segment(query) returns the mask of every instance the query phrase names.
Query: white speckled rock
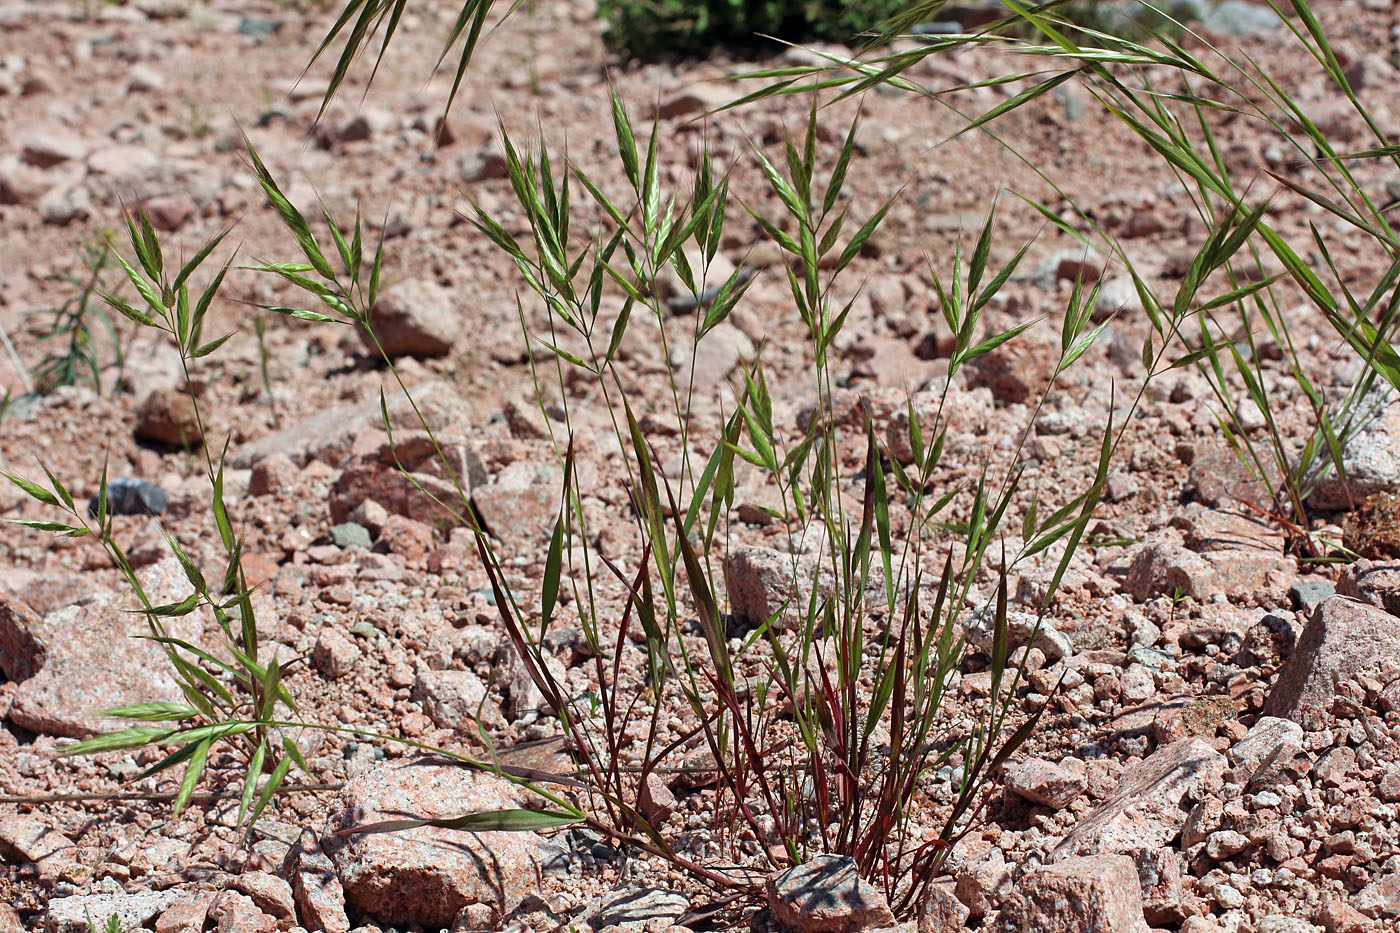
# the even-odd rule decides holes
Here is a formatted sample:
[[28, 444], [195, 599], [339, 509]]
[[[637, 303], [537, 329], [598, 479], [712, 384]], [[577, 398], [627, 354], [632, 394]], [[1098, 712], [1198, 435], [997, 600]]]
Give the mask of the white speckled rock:
[[[1345, 484], [1333, 473], [1319, 483], [1307, 502], [1313, 508], [1326, 510], [1345, 509], [1374, 493], [1400, 491], [1400, 461], [1395, 456], [1396, 445], [1400, 442], [1400, 403], [1392, 395], [1351, 438], [1343, 450], [1343, 463], [1347, 479]], [[1378, 401], [1374, 395], [1366, 399], [1362, 405], [1369, 405]]]
[[89, 917], [105, 922], [114, 915], [120, 919], [122, 930], [140, 929], [176, 902], [187, 898], [186, 894], [178, 890], [141, 892], [133, 894], [101, 894], [83, 895], [51, 899], [44, 917], [43, 933], [90, 933]]
[[1046, 760], [1032, 757], [1008, 766], [1005, 771], [1006, 786], [1020, 797], [1056, 810], [1062, 809], [1083, 793], [1087, 785], [1086, 776], [1081, 772], [1072, 772]]

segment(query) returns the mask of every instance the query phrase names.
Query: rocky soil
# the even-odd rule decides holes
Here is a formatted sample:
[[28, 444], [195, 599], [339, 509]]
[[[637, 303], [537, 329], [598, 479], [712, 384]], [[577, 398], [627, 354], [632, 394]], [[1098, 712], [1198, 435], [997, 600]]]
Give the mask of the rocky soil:
[[[31, 377], [57, 345], [39, 337], [82, 273], [78, 243], [120, 225], [122, 205], [144, 207], [170, 246], [190, 251], [230, 223], [239, 263], [296, 258], [243, 163], [245, 132], [296, 204], [363, 216], [388, 253], [381, 308], [404, 379], [459, 470], [521, 593], [535, 593], [558, 503], [557, 422], [538, 408], [515, 301], [517, 270], [459, 215], [471, 199], [524, 232], [494, 137], [497, 114], [523, 139], [539, 132], [599, 178], [616, 177], [607, 81], [640, 113], [660, 106], [665, 184], [684, 187], [702, 138], [722, 165], [741, 162], [716, 276], [747, 262], [758, 274], [744, 302], [699, 357], [638, 345], [636, 400], [664, 471], [687, 454], [665, 415], [669, 372], [697, 385], [691, 428], [711, 436], [732, 404], [737, 367], [763, 346], [776, 423], [793, 434], [815, 398], [809, 358], [777, 255], [737, 202], [777, 209], [747, 153], [802, 125], [806, 100], [768, 101], [707, 122], [694, 119], [735, 94], [716, 79], [756, 67], [730, 58], [629, 66], [609, 56], [589, 0], [538, 0], [483, 45], [438, 139], [451, 71], [428, 75], [453, 11], [428, 4], [410, 14], [367, 96], [360, 72], [318, 124], [327, 62], [296, 80], [336, 12], [322, 3], [35, 0], [0, 4], [0, 386], [12, 394], [0, 425], [0, 469], [34, 477], [44, 463], [79, 497], [93, 495], [103, 472], [135, 481], [117, 534], [157, 602], [186, 595], [162, 527], [207, 568], [223, 568], [183, 390], [198, 392], [216, 448], [229, 438], [226, 486], [267, 640], [305, 717], [483, 755], [479, 725], [520, 764], [567, 769], [560, 731], [507, 641], [471, 541], [396, 473], [394, 452], [433, 489], [443, 482], [394, 380], [350, 330], [268, 316], [264, 346], [271, 393], [263, 385], [255, 307], [298, 300], [266, 276], [232, 271], [205, 333], [238, 332], [185, 383], [170, 347], [118, 325], [123, 357], [98, 325], [99, 380], [39, 393]], [[1400, 574], [1394, 505], [1346, 515], [1364, 495], [1400, 493], [1400, 409], [1388, 402], [1347, 451], [1354, 487], [1326, 484], [1314, 496], [1318, 524], [1371, 543], [1354, 564], [1298, 561], [1219, 433], [1213, 399], [1199, 375], [1185, 368], [1154, 379], [1123, 438], [1098, 515], [1033, 644], [1029, 625], [1012, 626], [1029, 673], [1015, 700], [1020, 715], [1048, 705], [1039, 731], [996, 777], [997, 793], [914, 918], [895, 918], [880, 892], [839, 859], [816, 859], [767, 879], [767, 900], [702, 915], [715, 894], [666, 864], [583, 831], [333, 835], [351, 823], [518, 807], [520, 789], [393, 743], [308, 731], [301, 747], [324, 788], [279, 795], [247, 840], [234, 828], [241, 761], [210, 760], [211, 789], [175, 820], [168, 807], [178, 776], [132, 780], [159, 752], [59, 758], [64, 744], [110, 727], [92, 711], [122, 703], [181, 698], [121, 580], [99, 547], [7, 524], [0, 543], [0, 930], [86, 931], [88, 917], [156, 931], [681, 930], [733, 925], [838, 932], [912, 924], [922, 933], [957, 930], [1364, 933], [1400, 923]], [[952, 380], [948, 453], [936, 481], [950, 487], [1006, 460], [1028, 427], [1026, 488], [1051, 496], [1088, 485], [1106, 420], [1143, 385], [1140, 349], [1149, 329], [1116, 267], [1090, 256], [1009, 190], [1064, 207], [1018, 156], [1038, 164], [1113, 234], [1161, 294], [1172, 295], [1203, 230], [1177, 180], [1070, 83], [999, 125], [1015, 153], [976, 133], [942, 143], [962, 125], [955, 113], [898, 94], [867, 94], [847, 190], [868, 211], [904, 187], [882, 230], [841, 279], [854, 308], [835, 353], [843, 405], [866, 400], [896, 459], [910, 393], [918, 413], [935, 404], [951, 349], [927, 269], [947, 270], [959, 236], [966, 249], [999, 195], [995, 263], [1033, 239], [1026, 262], [988, 314], [988, 332], [1045, 315], [1050, 319]], [[1387, 0], [1318, 0], [1317, 9], [1354, 83], [1392, 139], [1400, 129], [1394, 86], [1400, 11]], [[1356, 141], [1341, 98], [1254, 5], [1231, 1], [1210, 7], [1206, 37], [1256, 56], [1315, 120]], [[595, 549], [623, 563], [637, 558], [621, 459], [597, 398], [583, 389], [571, 401]], [[787, 598], [769, 572], [788, 537], [768, 512], [776, 490], [755, 481], [741, 487], [728, 557], [734, 615], [765, 617]], [[763, 841], [720, 827], [715, 786], [679, 773], [647, 794], [691, 859], [755, 864]], [[1121, 314], [1039, 410], [1073, 279], [1085, 269], [1106, 279], [1098, 320]], [[1316, 386], [1340, 393], [1361, 364], [1297, 295], [1283, 316]], [[1240, 175], [1307, 172], [1258, 124], [1222, 119], [1223, 156]], [[950, 87], [1021, 69], [1018, 58], [989, 51], [931, 58], [916, 77]], [[580, 695], [597, 686], [579, 629], [557, 624], [551, 669]], [[1263, 364], [1285, 433], [1305, 437], [1309, 403], [1268, 353]], [[975, 651], [955, 682], [949, 721], [968, 720], [992, 687]], [[1270, 221], [1301, 243], [1310, 222], [1338, 229], [1317, 207], [1280, 197]], [[1385, 266], [1341, 233], [1340, 273], [1366, 293]], [[1054, 566], [1023, 565], [1010, 587], [1017, 614], [1034, 607]], [[920, 805], [936, 816], [953, 793], [953, 764], [930, 776]], [[0, 518], [44, 518], [43, 508], [6, 483]], [[966, 92], [970, 111], [1001, 103], [1016, 85]], [[662, 739], [684, 734], [688, 709], [661, 710]], [[382, 388], [396, 429], [392, 449], [379, 420]], [[850, 103], [828, 111], [834, 126], [856, 113]], [[1384, 201], [1386, 177], [1361, 178]], [[970, 609], [993, 593], [981, 577]]]

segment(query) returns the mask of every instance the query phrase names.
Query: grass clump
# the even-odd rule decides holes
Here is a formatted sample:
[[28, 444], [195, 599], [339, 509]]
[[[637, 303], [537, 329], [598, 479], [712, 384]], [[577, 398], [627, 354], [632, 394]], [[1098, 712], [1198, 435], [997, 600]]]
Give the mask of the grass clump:
[[[883, 222], [892, 200], [858, 217], [843, 196], [857, 129], [852, 125], [837, 151], [822, 159], [815, 100], [803, 136], [785, 141], [780, 159], [755, 149], [752, 162], [782, 206], [782, 214], [748, 213], [790, 260], [786, 280], [805, 338], [817, 414], [793, 434], [776, 424], [761, 356], [743, 369], [730, 414], [713, 437], [691, 430], [685, 413], [712, 388], [670, 375], [670, 412], [685, 446], [704, 452], [668, 479], [635, 416], [625, 349], [639, 339], [667, 339], [670, 305], [655, 298], [658, 277], [673, 273], [697, 301], [688, 324], [691, 360], [742, 300], [748, 281], [741, 268], [712, 284], [707, 273], [723, 234], [729, 187], [703, 152], [687, 198], [661, 196], [659, 123], [642, 143], [622, 102], [614, 96], [612, 111], [623, 184], [609, 184], [541, 150], [524, 156], [504, 137], [512, 186], [533, 235], [523, 243], [480, 208], [473, 222], [522, 272], [522, 282], [551, 312], [548, 325], [527, 338], [554, 351], [554, 366], [536, 371], [540, 402], [576, 377], [594, 384], [628, 462], [626, 484], [635, 519], [635, 562], [623, 567], [590, 556], [584, 500], [593, 494], [573, 468], [574, 403], [564, 404], [564, 431], [556, 448], [565, 481], [536, 615], [495, 570], [494, 542], [478, 534], [479, 551], [497, 589], [501, 621], [572, 741], [583, 782], [578, 804], [619, 838], [631, 838], [717, 887], [752, 894], [763, 875], [822, 853], [847, 855], [908, 915], [954, 841], [967, 830], [996, 769], [1033, 733], [1040, 714], [1019, 718], [1013, 699], [1020, 672], [1008, 657], [1006, 569], [1055, 546], [1066, 563], [1077, 547], [1106, 478], [1109, 446], [1086, 490], [1020, 522], [1020, 545], [1007, 549], [1005, 524], [1020, 481], [1019, 446], [1008, 467], [971, 485], [942, 488], [937, 479], [946, 437], [947, 384], [933, 419], [909, 415], [907, 468], [890, 456], [868, 413], [852, 422], [840, 415], [830, 348], [846, 324], [853, 302], [834, 303], [834, 284]], [[678, 855], [665, 827], [644, 817], [640, 794], [648, 775], [678, 768], [690, 745], [706, 752], [718, 775], [724, 846], [747, 839], [763, 853], [759, 865], [719, 872]], [[733, 550], [735, 493], [747, 474], [778, 490], [777, 518], [787, 530], [782, 588], [792, 595], [766, 618], [742, 618], [725, 586]], [[1028, 324], [977, 338], [982, 312], [1015, 271], [1024, 248], [1002, 269], [989, 265], [995, 220], [988, 219], [973, 254], [934, 274], [957, 346], [948, 373], [1018, 337]], [[1001, 581], [993, 608], [992, 695], [967, 729], [951, 729], [945, 688], [967, 653], [963, 606], [982, 571]], [[601, 714], [582, 706], [550, 676], [544, 643], [551, 626], [580, 624], [596, 659]], [[1064, 318], [1060, 357], [1051, 385], [1096, 338], [1079, 292]], [[602, 663], [610, 639], [630, 637], [646, 650], [640, 676]], [[583, 210], [570, 196], [571, 181], [581, 185], [607, 220], [586, 239], [567, 238]], [[637, 775], [619, 768], [619, 738], [634, 720], [644, 728], [644, 755]], [[609, 583], [625, 587], [627, 606], [616, 637], [595, 593]], [[693, 710], [696, 726], [685, 736], [662, 734], [660, 710], [676, 706]], [[939, 825], [921, 825], [910, 801], [933, 795], [947, 802]], [[938, 791], [929, 776], [947, 762], [961, 768], [954, 785]], [[567, 619], [557, 610], [565, 579], [574, 585]], [[609, 309], [604, 280], [622, 288]], [[803, 541], [820, 543], [803, 558]]]

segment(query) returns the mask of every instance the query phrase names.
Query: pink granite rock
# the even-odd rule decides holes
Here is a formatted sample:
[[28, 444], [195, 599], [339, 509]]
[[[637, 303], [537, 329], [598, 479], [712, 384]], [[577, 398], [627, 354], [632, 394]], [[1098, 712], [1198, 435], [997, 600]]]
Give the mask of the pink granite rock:
[[998, 909], [1005, 896], [1010, 892], [1012, 883], [1011, 873], [1001, 850], [982, 840], [977, 840], [970, 843], [961, 844], [954, 849], [963, 866], [956, 872], [955, 889], [956, 898], [968, 908], [972, 919], [977, 920]]
[[1342, 596], [1332, 596], [1318, 606], [1292, 654], [1281, 670], [1264, 706], [1263, 714], [1294, 721], [1306, 727], [1319, 724], [1331, 706], [1339, 682], [1350, 682], [1373, 675], [1386, 663], [1400, 664], [1400, 619], [1376, 608]]
[[678, 801], [660, 775], [653, 772], [648, 774], [638, 790], [638, 808], [643, 817], [651, 823], [653, 828], [657, 828], [669, 818], [678, 805]]
[[29, 863], [36, 864], [65, 850], [73, 850], [74, 843], [53, 825], [52, 818], [39, 813], [22, 813], [14, 811], [0, 812], [0, 854], [17, 864]]
[[435, 282], [422, 279], [406, 279], [381, 291], [368, 319], [378, 344], [366, 331], [360, 331], [361, 340], [372, 355], [377, 358], [381, 350], [392, 357], [405, 356], [435, 357], [447, 355], [464, 333], [464, 310], [455, 295]]
[[414, 690], [425, 712], [438, 726], [476, 735], [479, 721], [488, 729], [504, 727], [507, 722], [498, 703], [488, 697], [486, 687], [473, 672], [460, 670], [436, 670], [424, 669], [416, 674]]
[[781, 927], [801, 933], [846, 933], [895, 926], [895, 919], [881, 890], [861, 877], [854, 861], [848, 857], [823, 855], [773, 875], [767, 881], [767, 901], [775, 923]]
[[345, 909], [345, 893], [331, 861], [324, 852], [316, 833], [304, 829], [297, 842], [288, 852], [283, 865], [283, 872], [290, 885], [302, 925], [313, 933], [349, 933], [350, 925]]
[[1124, 773], [1111, 797], [1084, 817], [1050, 854], [1052, 862], [1076, 855], [1121, 853], [1158, 848], [1169, 844], [1179, 834], [1185, 822], [1190, 801], [1209, 794], [1219, 787], [1226, 764], [1225, 758], [1203, 739], [1192, 737], [1168, 745], [1131, 767]]
[[[494, 831], [477, 833], [425, 826], [402, 832], [355, 834], [340, 837], [327, 847], [338, 868], [347, 903], [359, 914], [393, 925], [419, 924], [434, 928], [449, 926], [464, 906], [483, 903], [494, 909], [498, 918], [509, 914], [527, 894], [538, 890], [545, 876], [567, 868], [567, 849], [561, 844], [534, 833]], [[341, 827], [414, 817], [439, 818], [488, 811], [516, 809], [526, 804], [522, 790], [508, 781], [438, 758], [423, 758], [384, 765], [366, 772], [348, 783], [339, 796], [336, 824]]]
[[471, 500], [488, 532], [497, 539], [522, 552], [544, 554], [558, 516], [562, 475], [552, 467], [540, 468], [522, 461], [511, 464], [494, 477], [493, 482], [471, 489]]
[[997, 923], [998, 930], [1009, 933], [1147, 933], [1136, 870], [1132, 860], [1124, 855], [1099, 855], [1069, 859], [1034, 870], [1023, 877], [1003, 904]]
[[232, 891], [222, 891], [214, 900], [207, 917], [215, 922], [214, 933], [271, 933], [279, 929], [277, 921], [261, 911], [249, 896]]
[[361, 657], [361, 650], [350, 637], [338, 629], [330, 626], [323, 629], [313, 647], [311, 655], [312, 665], [321, 673], [334, 681], [351, 673], [355, 668]]
[[282, 878], [267, 872], [247, 872], [243, 874], [231, 876], [228, 882], [230, 888], [248, 896], [261, 911], [277, 919], [295, 920], [295, 902], [290, 885]]
[[[128, 594], [107, 591], [80, 605], [68, 607], [45, 617], [35, 640], [44, 646], [42, 668], [18, 686], [9, 715], [11, 721], [32, 732], [80, 738], [133, 725], [131, 721], [94, 716], [94, 711], [135, 702], [184, 702], [162, 648], [142, 636], [150, 634], [144, 617], [126, 610], [136, 607], [136, 599]], [[155, 604], [178, 602], [192, 590], [175, 558], [169, 557], [137, 573], [145, 590]], [[201, 641], [200, 613], [165, 620], [171, 635], [196, 642]]]
[[1155, 596], [1180, 594], [1201, 600], [1222, 593], [1233, 599], [1242, 599], [1264, 588], [1270, 574], [1276, 572], [1296, 572], [1295, 561], [1278, 553], [1255, 547], [1233, 547], [1199, 553], [1171, 543], [1160, 542], [1143, 547], [1132, 560], [1123, 588], [1138, 601], [1145, 601]]
[[1008, 766], [1004, 771], [1007, 788], [1024, 799], [1058, 810], [1064, 808], [1085, 791], [1087, 781], [1083, 772], [1072, 772], [1046, 760], [1032, 757]]
[[970, 911], [957, 897], [952, 883], [935, 883], [928, 886], [923, 897], [919, 900], [917, 908], [917, 925], [919, 933], [960, 933], [966, 928]]
[[0, 594], [0, 671], [7, 679], [18, 682], [29, 679], [42, 668], [46, 653], [46, 647], [40, 637], [43, 627], [43, 619], [24, 602], [17, 598]]
[[1183, 919], [1184, 894], [1182, 857], [1176, 849], [1170, 846], [1154, 849], [1141, 850], [1133, 854], [1142, 896], [1144, 917], [1154, 925], [1165, 925]]
[[810, 585], [815, 579], [818, 590], [818, 600], [828, 597], [833, 593], [834, 580], [830, 572], [815, 558], [808, 556], [794, 557], [766, 547], [739, 547], [727, 555], [724, 569], [726, 590], [729, 596], [731, 612], [737, 617], [753, 624], [761, 624], [778, 614], [775, 625], [792, 627], [805, 616], [811, 596]]

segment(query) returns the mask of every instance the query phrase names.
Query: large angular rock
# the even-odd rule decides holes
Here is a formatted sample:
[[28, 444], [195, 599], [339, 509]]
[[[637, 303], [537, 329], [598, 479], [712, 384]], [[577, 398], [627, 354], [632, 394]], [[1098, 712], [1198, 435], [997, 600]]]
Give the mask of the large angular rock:
[[509, 171], [508, 164], [504, 156], [493, 146], [487, 145], [474, 152], [463, 154], [458, 160], [459, 179], [464, 183], [469, 184], [487, 180], [508, 177]]
[[589, 925], [596, 929], [610, 929], [640, 933], [645, 929], [656, 925], [671, 926], [690, 909], [690, 900], [686, 895], [666, 889], [654, 888], [625, 887], [605, 895], [589, 906], [585, 916]]
[[52, 184], [49, 174], [34, 167], [23, 163], [15, 156], [0, 157], [0, 205], [13, 205], [32, 207], [38, 202]]
[[198, 444], [202, 438], [200, 424], [195, 415], [194, 403], [187, 394], [166, 389], [159, 389], [150, 393], [143, 401], [138, 411], [135, 435], [138, 439], [174, 447], [190, 447]]
[[1284, 755], [1291, 759], [1298, 752], [1302, 751], [1303, 729], [1295, 722], [1270, 716], [1262, 716], [1228, 752], [1229, 759], [1236, 772], [1248, 777], [1253, 775], [1261, 766]]
[[1059, 355], [1058, 341], [1052, 344], [1045, 328], [1031, 328], [1030, 330], [991, 352], [970, 361], [964, 371], [969, 387], [987, 386], [997, 400], [1005, 404], [1025, 403], [1043, 391], [1054, 371]]
[[296, 920], [294, 894], [288, 882], [282, 878], [266, 872], [246, 872], [242, 874], [229, 876], [228, 883], [229, 887], [248, 896], [261, 911], [277, 919]]
[[1189, 802], [1212, 792], [1220, 785], [1226, 759], [1203, 739], [1193, 737], [1170, 744], [1129, 768], [1123, 775], [1110, 798], [1084, 817], [1050, 854], [1051, 861], [1087, 854], [1125, 853], [1166, 846], [1179, 834], [1186, 819]]
[[[1069, 638], [1055, 628], [1049, 617], [1038, 619], [1036, 613], [1010, 609], [1006, 613], [1008, 644], [1012, 649], [1029, 644], [1041, 650], [1050, 663], [1062, 660], [1073, 654], [1073, 647]], [[990, 652], [994, 643], [996, 620], [994, 604], [988, 603], [963, 617], [963, 625], [968, 644], [978, 651]]]
[[67, 162], [79, 162], [85, 158], [90, 148], [86, 140], [66, 128], [50, 126], [32, 128], [19, 142], [20, 159], [27, 164], [42, 168], [49, 168]]
[[998, 908], [1011, 890], [1013, 882], [1011, 871], [1001, 850], [984, 840], [965, 841], [954, 848], [954, 858], [959, 864], [955, 871], [954, 893], [957, 899], [968, 908], [971, 919], [979, 920]]
[[446, 433], [431, 435], [422, 430], [395, 433], [393, 444], [386, 440], [374, 451], [358, 457], [343, 471], [331, 490], [328, 505], [332, 521], [338, 524], [346, 522], [363, 502], [375, 502], [390, 513], [432, 525], [453, 522], [455, 514], [466, 512], [462, 494], [485, 482], [486, 474], [480, 460], [462, 435]]
[[1393, 871], [1375, 879], [1354, 896], [1353, 905], [1363, 914], [1374, 919], [1392, 922], [1400, 918], [1400, 872]]
[[348, 635], [332, 625], [327, 625], [321, 632], [313, 646], [311, 654], [311, 661], [316, 670], [331, 680], [337, 680], [353, 673], [358, 665], [362, 655], [360, 648]]
[[343, 471], [331, 489], [328, 504], [331, 521], [338, 525], [347, 522], [356, 508], [363, 502], [370, 501], [380, 504], [387, 512], [429, 524], [452, 523], [453, 512], [462, 513], [464, 506], [461, 496], [453, 484], [430, 475], [413, 473], [406, 476], [395, 467], [373, 462], [354, 464]]
[[536, 552], [542, 561], [559, 513], [562, 484], [562, 474], [552, 466], [537, 467], [524, 461], [516, 461], [500, 472], [492, 483], [472, 489], [472, 503], [486, 529], [492, 536], [518, 550]]
[[54, 826], [51, 820], [38, 813], [24, 814], [17, 812], [0, 813], [0, 855], [16, 864], [39, 865], [49, 859], [77, 854], [74, 843]]
[[1159, 746], [1193, 736], [1208, 738], [1215, 735], [1219, 723], [1236, 719], [1239, 713], [1228, 696], [1185, 696], [1170, 698], [1162, 702], [1153, 720], [1152, 735]]
[[0, 904], [0, 933], [25, 933], [23, 925], [17, 912], [7, 904]]
[[1067, 806], [1083, 793], [1087, 786], [1087, 780], [1083, 772], [1071, 772], [1051, 762], [1039, 758], [1031, 757], [1008, 766], [1004, 771], [1007, 788], [1024, 799], [1058, 810]]
[[1210, 583], [1210, 567], [1200, 555], [1179, 545], [1162, 542], [1144, 546], [1132, 556], [1123, 585], [1124, 590], [1137, 602], [1144, 602], [1159, 595], [1202, 596]]
[[666, 119], [703, 114], [727, 105], [732, 99], [730, 89], [722, 84], [703, 82], [695, 82], [678, 89], [665, 97], [658, 107], [658, 118]]
[[[50, 613], [31, 634], [42, 649], [42, 668], [18, 686], [9, 714], [10, 721], [30, 731], [58, 736], [83, 738], [135, 724], [129, 721], [95, 716], [94, 711], [115, 706], [152, 701], [184, 702], [162, 648], [142, 636], [150, 634], [144, 616], [126, 611], [136, 606], [135, 597], [104, 591], [89, 602]], [[149, 598], [158, 605], [185, 599], [191, 588], [175, 558], [170, 557], [140, 571], [138, 577]], [[199, 642], [201, 613], [166, 619], [166, 626], [172, 636]]]
[[1333, 703], [1339, 684], [1377, 675], [1384, 669], [1400, 667], [1400, 619], [1366, 604], [1341, 596], [1333, 596], [1318, 606], [1293, 652], [1282, 668], [1265, 704], [1263, 714], [1295, 721], [1306, 727], [1320, 724]]
[[944, 880], [929, 885], [917, 906], [917, 928], [920, 933], [959, 933], [966, 929], [970, 914], [969, 910], [956, 896], [953, 885]]
[[1103, 283], [1094, 304], [1092, 318], [1096, 322], [1101, 322], [1117, 315], [1131, 317], [1143, 313], [1143, 307], [1133, 279], [1128, 276], [1114, 276]]
[[[519, 720], [530, 716], [549, 712], [550, 708], [543, 693], [539, 688], [529, 670], [516, 651], [512, 649], [504, 654], [496, 667], [496, 683], [503, 687], [509, 698], [506, 711], [512, 720]], [[562, 660], [547, 654], [544, 658], [544, 667], [556, 685], [567, 684], [567, 671]]]
[[281, 929], [276, 919], [267, 915], [247, 896], [231, 890], [226, 890], [215, 896], [206, 916], [215, 923], [213, 933], [274, 933]]
[[498, 704], [488, 698], [485, 686], [473, 672], [462, 670], [443, 670], [439, 671], [424, 669], [417, 674], [414, 688], [422, 704], [424, 711], [438, 726], [473, 734], [477, 732], [479, 718], [482, 725], [489, 729], [504, 727], [507, 722]]
[[1137, 873], [1132, 859], [1125, 855], [1097, 855], [1066, 860], [1034, 870], [1023, 877], [1004, 903], [998, 918], [997, 928], [1007, 933], [1147, 933]]
[[725, 379], [741, 364], [751, 363], [755, 357], [756, 350], [751, 339], [733, 324], [721, 323], [708, 332], [696, 346], [677, 348], [671, 361], [677, 370], [676, 381], [682, 388], [693, 387], [696, 392], [709, 392], [722, 385]]
[[[404, 832], [347, 835], [326, 846], [338, 869], [348, 905], [354, 912], [382, 923], [438, 928], [450, 925], [463, 907], [480, 904], [490, 908], [498, 919], [510, 913], [529, 894], [540, 889], [546, 876], [568, 868], [567, 848], [554, 841], [531, 833], [495, 831], [477, 833], [421, 826]], [[508, 781], [437, 758], [422, 758], [375, 767], [349, 782], [340, 793], [335, 821], [340, 828], [413, 816], [435, 818], [522, 807], [522, 790]]]
[[1400, 615], [1400, 563], [1375, 561], [1360, 559], [1348, 566], [1337, 586], [1337, 593], [1352, 597], [1394, 615]]
[[1255, 547], [1234, 547], [1198, 552], [1170, 543], [1161, 542], [1144, 546], [1132, 558], [1123, 587], [1135, 600], [1142, 602], [1160, 595], [1173, 596], [1177, 595], [1203, 599], [1222, 593], [1231, 598], [1244, 598], [1264, 589], [1271, 572], [1291, 573], [1297, 570], [1294, 562], [1282, 554]]
[[381, 348], [389, 357], [408, 356], [435, 357], [447, 355], [463, 334], [463, 311], [456, 295], [435, 283], [418, 278], [408, 278], [387, 287], [379, 295], [370, 315], [370, 324], [379, 346], [362, 327], [358, 332], [367, 350], [377, 358]]
[[834, 594], [834, 580], [829, 570], [814, 557], [789, 555], [769, 548], [757, 547], [739, 547], [729, 552], [725, 564], [725, 581], [730, 603], [730, 612], [737, 618], [753, 625], [761, 624], [776, 616], [775, 623], [779, 628], [793, 626], [806, 617], [814, 581], [817, 587], [818, 608], [821, 600]]
[[780, 927], [802, 933], [842, 933], [895, 926], [895, 919], [881, 890], [861, 877], [854, 861], [844, 856], [823, 855], [773, 875], [766, 881], [767, 900], [774, 922]]
[[1264, 509], [1271, 505], [1266, 487], [1227, 445], [1217, 441], [1196, 446], [1188, 473], [1185, 492], [1203, 505], [1214, 508], [1238, 508], [1241, 501]]
[[1132, 854], [1136, 868], [1141, 891], [1144, 918], [1151, 924], [1158, 926], [1179, 921], [1183, 915], [1186, 896], [1183, 881], [1182, 857], [1175, 848], [1163, 847], [1158, 849], [1141, 850]]

